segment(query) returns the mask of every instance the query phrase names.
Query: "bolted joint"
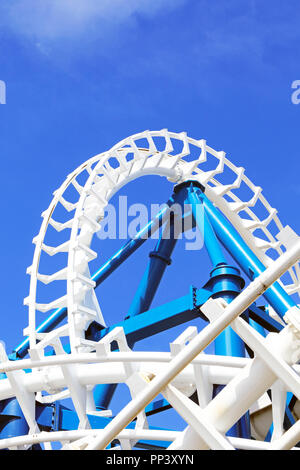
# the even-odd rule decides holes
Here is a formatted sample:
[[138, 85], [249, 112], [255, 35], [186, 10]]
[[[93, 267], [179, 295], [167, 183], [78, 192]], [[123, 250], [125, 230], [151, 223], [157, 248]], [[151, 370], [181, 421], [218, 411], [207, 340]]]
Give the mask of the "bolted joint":
[[189, 190], [194, 190], [192, 189], [196, 188], [200, 189], [203, 193], [205, 192], [205, 188], [199, 181], [195, 180], [189, 180], [182, 182], [175, 185], [173, 189], [173, 190], [176, 195], [181, 189], [185, 188]]
[[236, 268], [227, 264], [221, 263], [212, 270], [210, 274], [210, 280], [206, 283], [205, 288], [209, 288], [214, 296], [221, 296], [225, 294], [230, 293], [237, 295], [243, 288], [245, 284], [244, 279], [240, 275], [240, 271]]
[[171, 258], [168, 257], [157, 251], [153, 251], [149, 253], [149, 257], [152, 258], [157, 258], [163, 261], [168, 265], [170, 265], [172, 261]]

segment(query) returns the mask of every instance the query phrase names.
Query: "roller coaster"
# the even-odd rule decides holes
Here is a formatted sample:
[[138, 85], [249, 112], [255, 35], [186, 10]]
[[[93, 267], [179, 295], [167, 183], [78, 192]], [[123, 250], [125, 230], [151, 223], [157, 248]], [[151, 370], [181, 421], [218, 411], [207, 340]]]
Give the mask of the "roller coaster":
[[[30, 277], [29, 296], [23, 301], [28, 308], [28, 325], [24, 331], [24, 340], [11, 352], [6, 352], [4, 344], [0, 343], [0, 449], [21, 450], [133, 450], [137, 449], [198, 450], [297, 450], [300, 439], [300, 312], [298, 303], [300, 290], [300, 238], [290, 226], [283, 226], [276, 211], [264, 197], [261, 189], [246, 176], [244, 168], [236, 167], [222, 151], [216, 151], [203, 140], [191, 139], [185, 132], [176, 133], [165, 130], [145, 131], [124, 139], [110, 149], [88, 160], [71, 173], [55, 192], [48, 208], [43, 212], [40, 230], [33, 242], [35, 246], [32, 265], [26, 270]], [[95, 263], [98, 255], [91, 243], [101, 228], [108, 202], [130, 182], [147, 175], [163, 177], [170, 188], [170, 197], [152, 220], [91, 274], [91, 262]], [[170, 302], [152, 308], [152, 302], [179, 238], [176, 227], [181, 226], [182, 217], [189, 221], [187, 226], [200, 231], [210, 264], [200, 267], [207, 279], [203, 286], [193, 287], [179, 299], [173, 291]], [[96, 294], [96, 289], [135, 253], [156, 232], [160, 232], [128, 312], [113, 324], [102, 313], [100, 296]], [[135, 349], [135, 344], [169, 330], [170, 336], [175, 326], [182, 329], [161, 351]], [[116, 413], [111, 405], [126, 384], [130, 397]], [[167, 409], [186, 423], [183, 429], [171, 429]], [[160, 424], [153, 427], [150, 417], [154, 414]], [[184, 209], [181, 213], [173, 210], [174, 204]], [[51, 268], [51, 272], [45, 273], [44, 266]]]

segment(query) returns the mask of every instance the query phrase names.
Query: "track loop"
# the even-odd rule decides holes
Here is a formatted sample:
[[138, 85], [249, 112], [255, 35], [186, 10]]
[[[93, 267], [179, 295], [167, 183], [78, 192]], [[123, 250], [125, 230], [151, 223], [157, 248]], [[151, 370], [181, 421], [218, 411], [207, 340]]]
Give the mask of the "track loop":
[[[206, 194], [212, 201], [227, 217], [251, 249], [267, 268], [286, 248], [283, 242], [275, 237], [284, 230], [275, 210], [262, 195], [261, 187], [256, 186], [245, 176], [243, 168], [237, 167], [229, 161], [224, 152], [215, 150], [208, 146], [205, 140], [196, 140], [188, 137], [186, 133], [172, 133], [165, 129], [160, 131], [145, 131], [125, 139], [111, 149], [89, 160], [74, 171], [54, 194], [54, 198], [49, 207], [43, 214], [43, 221], [39, 234], [33, 239], [36, 246], [32, 265], [28, 271], [31, 277], [29, 297], [24, 301], [29, 307], [29, 324], [30, 348], [34, 348], [38, 340], [35, 332], [36, 326], [36, 311], [46, 312], [54, 308], [68, 307], [68, 332], [73, 352], [91, 351], [95, 345], [85, 342], [84, 333], [90, 322], [96, 319], [100, 324], [105, 324], [94, 290], [95, 285], [91, 279], [88, 263], [98, 255], [90, 249], [94, 234], [99, 230], [107, 203], [118, 190], [129, 182], [141, 176], [151, 174], [165, 176], [169, 181], [178, 183], [190, 179], [195, 179], [206, 187]], [[41, 283], [50, 284], [59, 280], [66, 281], [66, 290], [60, 297], [46, 303], [37, 301], [37, 286]], [[64, 253], [69, 254], [65, 264], [55, 272], [47, 274], [39, 271], [40, 260], [42, 256], [60, 256]], [[288, 293], [299, 293], [300, 289], [299, 276], [300, 272], [298, 264], [289, 270], [289, 280], [283, 283]], [[53, 246], [45, 243], [46, 234], [53, 229], [58, 233], [62, 232], [68, 234], [67, 239]], [[66, 220], [60, 222], [53, 216], [59, 204], [66, 211]], [[71, 201], [66, 197], [71, 186], [77, 196]], [[226, 173], [227, 181], [220, 180]]]

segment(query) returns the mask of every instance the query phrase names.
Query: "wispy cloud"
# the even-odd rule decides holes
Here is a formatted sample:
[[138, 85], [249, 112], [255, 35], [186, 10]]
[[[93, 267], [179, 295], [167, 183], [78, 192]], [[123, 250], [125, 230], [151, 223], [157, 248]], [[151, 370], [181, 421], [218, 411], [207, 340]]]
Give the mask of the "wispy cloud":
[[[185, 56], [193, 57], [200, 63], [213, 63], [220, 58], [239, 58], [272, 65], [273, 49], [284, 58], [288, 59], [285, 44], [293, 51], [292, 44], [300, 38], [299, 22], [300, 14], [298, 0], [290, 0], [282, 10], [282, 0], [273, 0], [271, 8], [259, 0], [249, 0], [245, 3], [237, 0], [148, 0], [1, 0], [0, 5], [0, 25], [11, 30], [14, 34], [31, 39], [43, 53], [59, 45], [60, 51], [77, 40], [86, 43], [101, 39], [103, 43], [114, 41], [114, 36], [119, 36], [138, 21], [137, 17], [152, 18], [166, 15], [165, 26], [169, 28], [168, 13], [183, 6], [182, 13], [183, 28], [175, 32], [177, 41], [176, 48], [172, 48], [173, 39], [161, 45], [162, 52], [166, 49], [169, 56], [180, 54], [181, 44], [189, 41], [189, 50], [184, 52]], [[192, 10], [193, 16], [188, 25], [186, 19]]]
[[45, 41], [61, 39], [80, 36], [82, 34], [100, 35], [106, 31], [113, 25], [119, 25], [131, 19], [138, 14], [145, 15], [151, 17], [162, 11], [175, 9], [186, 1], [184, 0], [41, 0], [10, 0], [1, 3], [0, 10], [2, 21], [15, 32], [33, 38], [37, 41]]
[[95, 65], [118, 67], [118, 80], [121, 76], [144, 77], [147, 73], [153, 76], [166, 77], [171, 80], [184, 80], [188, 72], [193, 85], [200, 89], [199, 83], [206, 88], [215, 88], [214, 77], [222, 76], [222, 84], [226, 89], [226, 81], [231, 85], [233, 80], [239, 87], [243, 81], [249, 85], [254, 81], [265, 90], [267, 80], [272, 80], [275, 73], [278, 77], [290, 73], [292, 79], [297, 78], [294, 71], [297, 51], [295, 46], [300, 40], [300, 13], [299, 0], [289, 0], [282, 9], [282, 0], [272, 0], [272, 8], [260, 0], [249, 0], [245, 2], [237, 0], [152, 0], [1, 0], [0, 5], [0, 26], [9, 30], [19, 39], [25, 39], [35, 46], [34, 51], [38, 51], [64, 70], [73, 70], [78, 75], [84, 68], [87, 78]]

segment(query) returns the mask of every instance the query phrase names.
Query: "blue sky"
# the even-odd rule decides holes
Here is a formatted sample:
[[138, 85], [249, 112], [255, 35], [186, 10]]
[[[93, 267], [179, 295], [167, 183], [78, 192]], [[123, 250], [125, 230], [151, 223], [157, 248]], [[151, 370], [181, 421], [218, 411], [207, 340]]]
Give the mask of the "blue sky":
[[[105, 150], [127, 136], [143, 130], [167, 128], [173, 131], [187, 131], [191, 137], [207, 139], [209, 145], [219, 150], [224, 150], [235, 164], [246, 167], [246, 175], [262, 188], [265, 196], [278, 211], [283, 223], [290, 225], [300, 234], [298, 214], [299, 197], [300, 105], [291, 104], [292, 82], [300, 78], [300, 6], [298, 1], [226, 0], [88, 0], [2, 0], [0, 7], [0, 79], [7, 83], [7, 103], [0, 106], [0, 135], [2, 214], [1, 247], [2, 327], [0, 336], [6, 343], [9, 350], [19, 342], [27, 322], [23, 299], [28, 294], [29, 280], [25, 273], [32, 260], [33, 250], [32, 239], [38, 232], [41, 221], [40, 215], [48, 206], [52, 193], [63, 181], [66, 175], [86, 159]], [[183, 296], [190, 284], [201, 286], [208, 275], [195, 260], [195, 253], [187, 253], [179, 247], [177, 264], [173, 263], [156, 299], [157, 304], [174, 298], [174, 289]], [[109, 317], [112, 295], [117, 297], [114, 312], [122, 308], [121, 319], [125, 314], [146, 262], [140, 255], [116, 278], [119, 282], [109, 281], [101, 287], [105, 312]], [[129, 192], [133, 202], [164, 202], [172, 187], [159, 183], [154, 196], [152, 179], [142, 185], [138, 183]], [[130, 285], [121, 278], [130, 272]], [[109, 254], [110, 246], [102, 252]]]

